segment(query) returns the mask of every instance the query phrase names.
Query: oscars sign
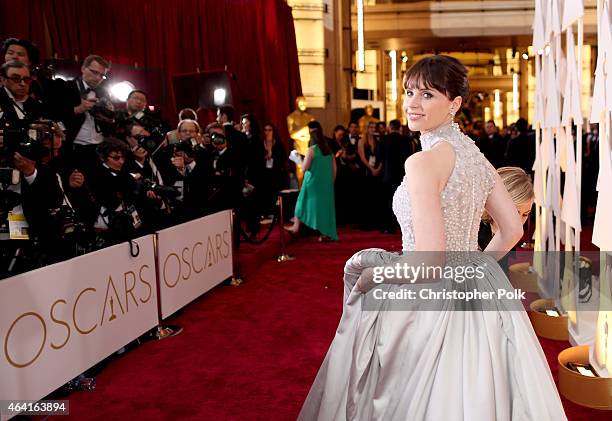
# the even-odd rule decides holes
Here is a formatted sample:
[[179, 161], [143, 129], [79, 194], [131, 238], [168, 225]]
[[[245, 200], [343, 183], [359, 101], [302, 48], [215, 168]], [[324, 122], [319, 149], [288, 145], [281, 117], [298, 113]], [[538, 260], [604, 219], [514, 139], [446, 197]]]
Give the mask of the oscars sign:
[[135, 240], [139, 251], [136, 257], [131, 257], [128, 244], [123, 244], [0, 281], [0, 338], [2, 342], [0, 365], [0, 400], [38, 400], [152, 328], [158, 323], [157, 306], [155, 260], [152, 235]]
[[232, 275], [233, 271], [232, 259], [231, 210], [227, 210], [158, 232], [158, 261], [160, 284], [160, 298], [162, 319], [166, 318], [201, 295]]

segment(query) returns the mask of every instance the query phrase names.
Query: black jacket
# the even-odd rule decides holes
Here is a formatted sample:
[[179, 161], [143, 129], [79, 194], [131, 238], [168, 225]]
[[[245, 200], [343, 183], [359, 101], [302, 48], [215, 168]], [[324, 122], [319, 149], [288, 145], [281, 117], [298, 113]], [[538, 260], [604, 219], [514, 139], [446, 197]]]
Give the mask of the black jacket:
[[[56, 121], [62, 121], [66, 128], [66, 139], [64, 143], [65, 147], [71, 147], [79, 131], [85, 120], [85, 113], [75, 114], [73, 108], [81, 104], [81, 99], [87, 95], [85, 84], [80, 78], [78, 78], [56, 85], [49, 101], [51, 105], [52, 119]], [[108, 94], [103, 87], [99, 86], [95, 89], [96, 97], [100, 99], [104, 98], [108, 100]], [[113, 125], [109, 124], [100, 124], [100, 129], [104, 135], [110, 135], [114, 129]]]
[[[4, 87], [0, 86], [0, 110], [3, 113], [0, 122], [5, 124], [8, 123], [12, 125], [20, 120], [15, 109], [13, 100], [8, 95]], [[41, 102], [29, 96], [23, 104], [23, 110], [25, 114], [24, 120], [31, 121], [41, 118], [44, 114], [44, 109]]]
[[56, 235], [56, 229], [51, 214], [51, 210], [59, 208], [62, 204], [63, 200], [63, 196], [55, 172], [49, 168], [43, 165], [37, 165], [36, 169], [37, 173], [35, 180], [30, 184], [26, 181], [24, 176], [21, 177], [21, 190], [23, 211], [29, 226], [31, 238], [35, 237], [47, 242], [52, 240]]
[[384, 137], [379, 146], [377, 160], [381, 162], [383, 166], [382, 173], [382, 182], [399, 186], [405, 174], [404, 164], [407, 158], [414, 153], [413, 144], [410, 139], [396, 132], [392, 132]]

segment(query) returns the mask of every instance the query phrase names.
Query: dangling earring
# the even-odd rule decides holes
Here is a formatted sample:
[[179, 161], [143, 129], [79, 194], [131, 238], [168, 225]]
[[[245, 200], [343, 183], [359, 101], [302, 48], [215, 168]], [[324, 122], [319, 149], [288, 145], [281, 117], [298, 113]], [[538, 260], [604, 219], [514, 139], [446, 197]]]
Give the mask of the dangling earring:
[[450, 109], [452, 110], [449, 110], [449, 113], [448, 113], [451, 118], [454, 119], [455, 114], [454, 110]]

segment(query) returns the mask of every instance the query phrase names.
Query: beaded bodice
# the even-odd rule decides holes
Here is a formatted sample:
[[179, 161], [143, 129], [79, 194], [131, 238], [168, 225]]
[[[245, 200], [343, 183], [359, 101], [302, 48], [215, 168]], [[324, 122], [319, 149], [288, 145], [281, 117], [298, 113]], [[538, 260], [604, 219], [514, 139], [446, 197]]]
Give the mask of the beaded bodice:
[[[478, 249], [477, 239], [479, 226], [485, 203], [495, 183], [495, 170], [468, 136], [462, 133], [456, 123], [452, 123], [421, 135], [420, 139], [423, 151], [431, 150], [438, 142], [448, 142], [455, 150], [455, 162], [453, 170], [440, 196], [444, 221], [446, 249], [450, 251], [472, 251]], [[414, 250], [415, 244], [410, 199], [405, 177], [393, 196], [393, 209], [402, 230], [402, 244], [404, 252]]]

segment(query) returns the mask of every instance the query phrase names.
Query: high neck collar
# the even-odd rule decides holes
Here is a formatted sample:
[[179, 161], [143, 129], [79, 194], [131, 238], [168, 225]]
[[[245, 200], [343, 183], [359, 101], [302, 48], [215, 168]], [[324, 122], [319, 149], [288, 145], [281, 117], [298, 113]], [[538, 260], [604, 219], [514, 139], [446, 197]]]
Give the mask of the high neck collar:
[[442, 125], [428, 132], [420, 134], [420, 140], [423, 150], [428, 150], [435, 145], [438, 141], [443, 140], [450, 140], [450, 139], [463, 134], [460, 129], [458, 124], [454, 121], [447, 124]]

